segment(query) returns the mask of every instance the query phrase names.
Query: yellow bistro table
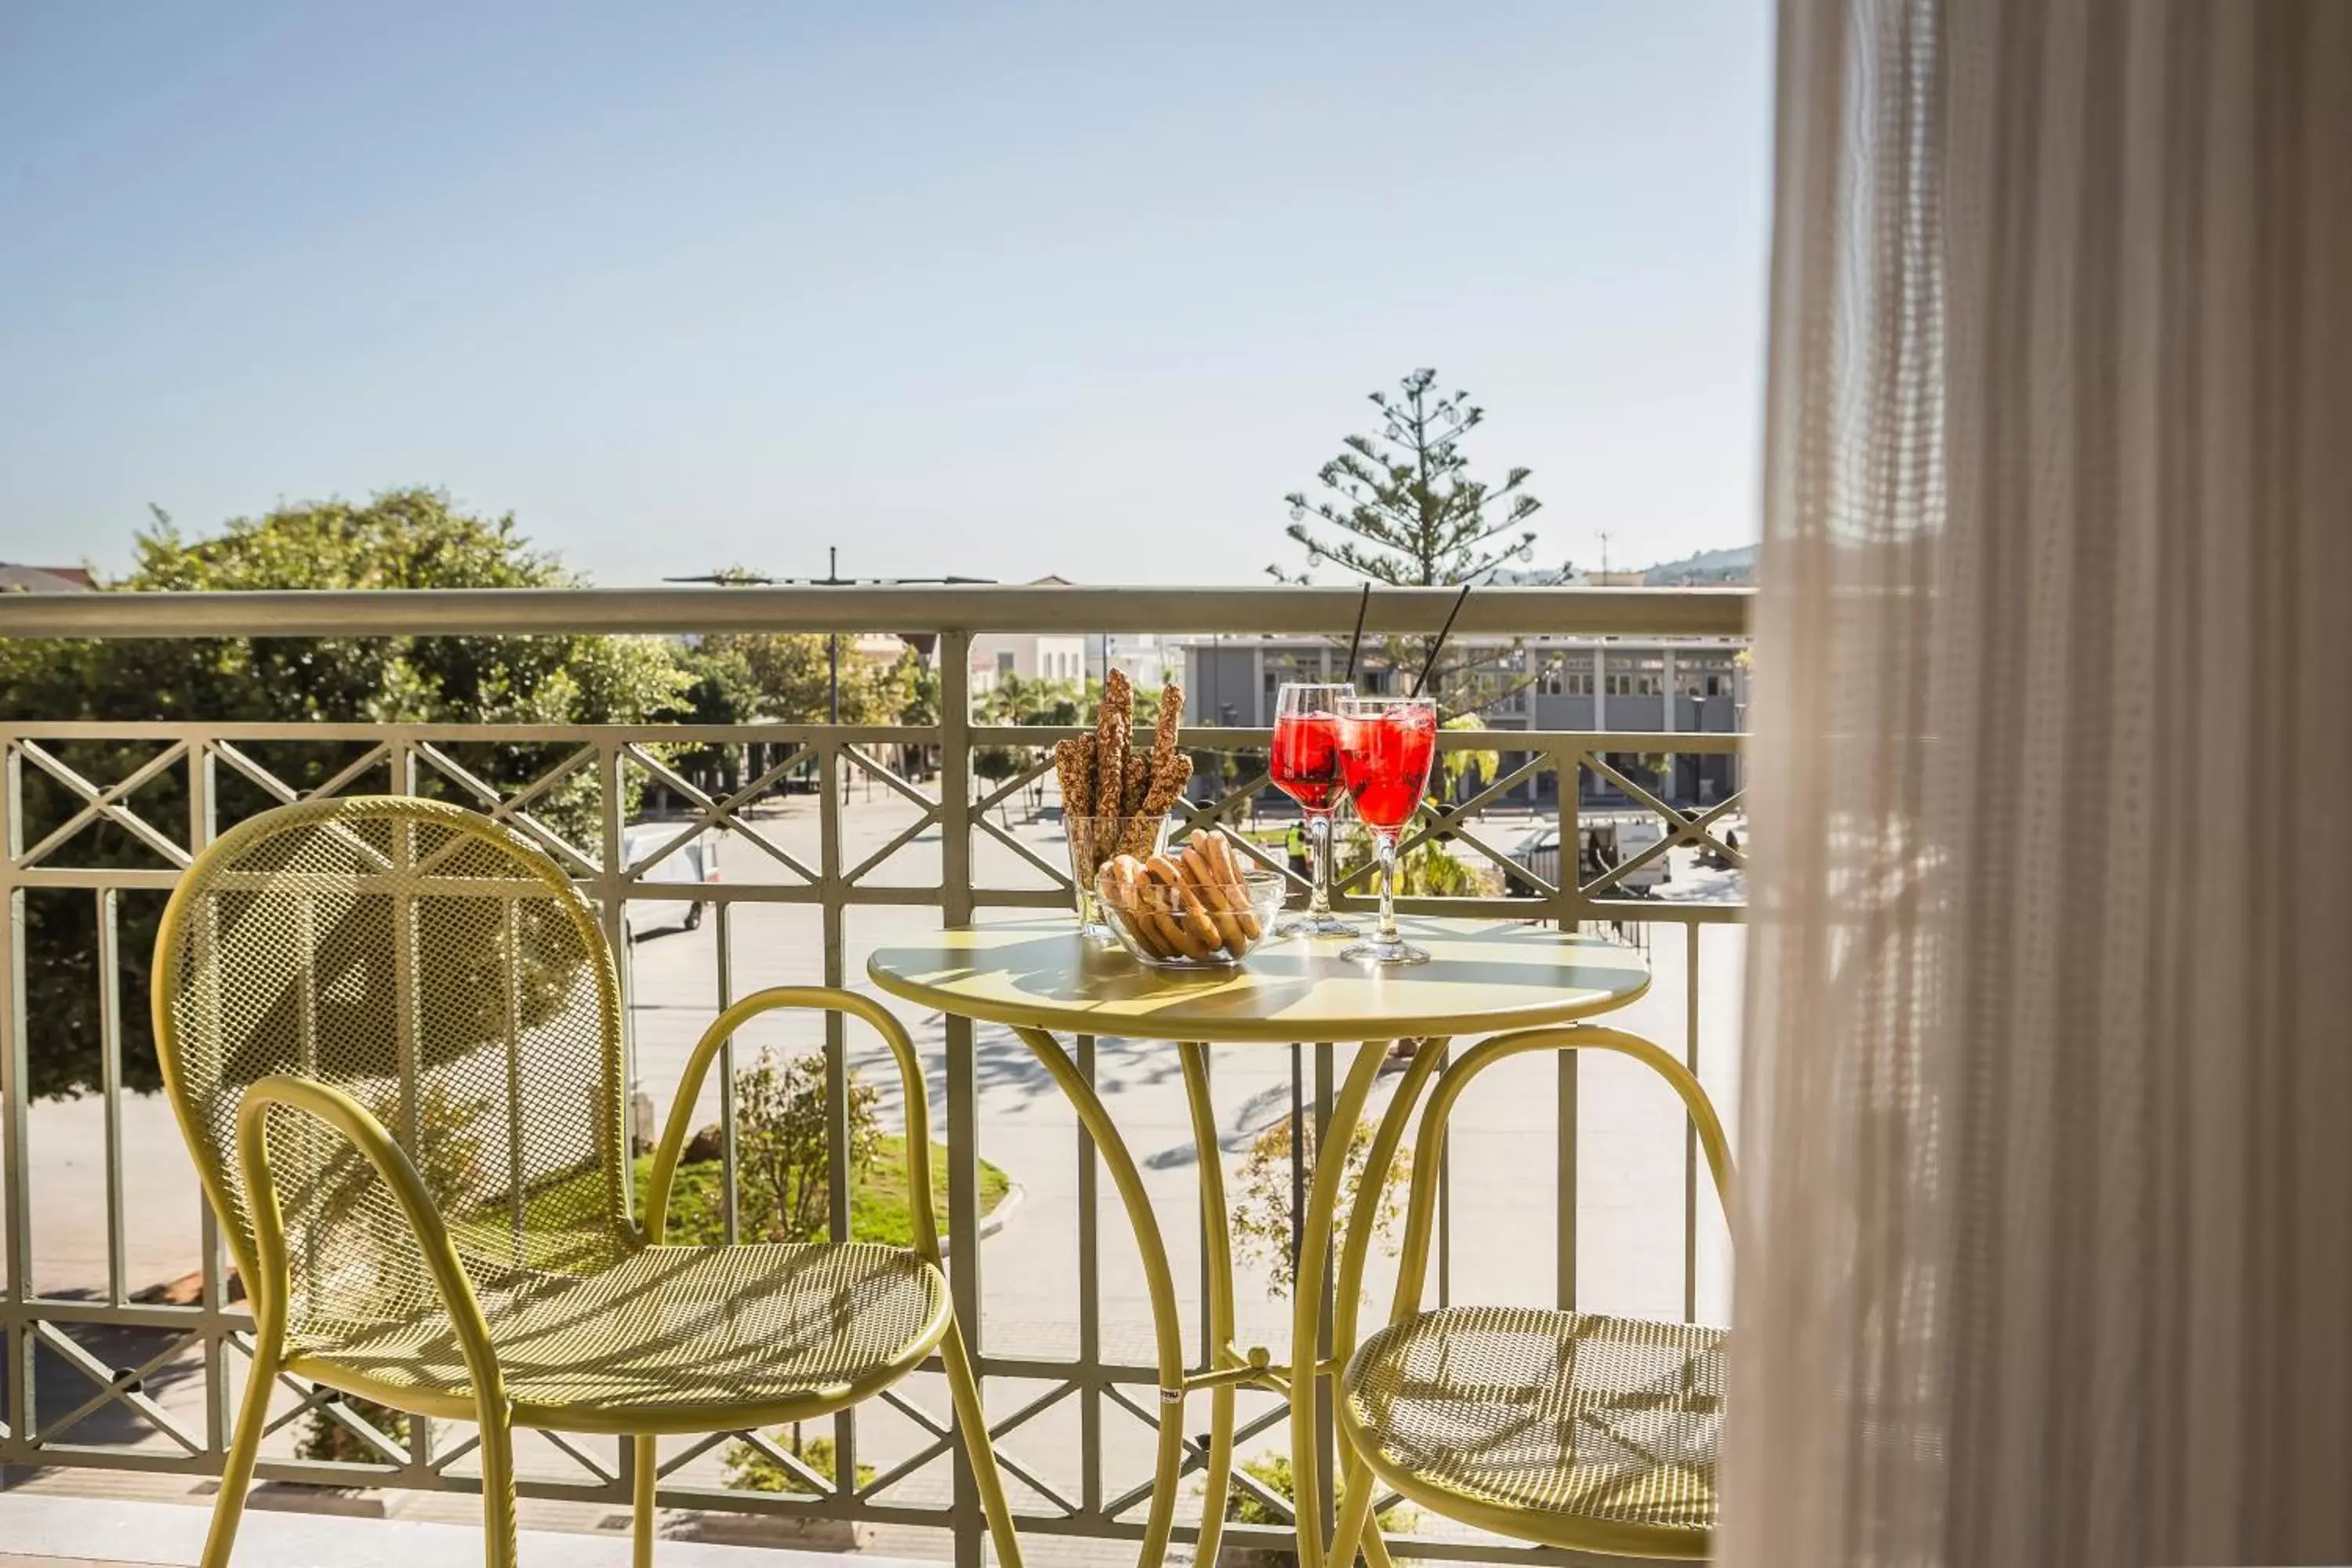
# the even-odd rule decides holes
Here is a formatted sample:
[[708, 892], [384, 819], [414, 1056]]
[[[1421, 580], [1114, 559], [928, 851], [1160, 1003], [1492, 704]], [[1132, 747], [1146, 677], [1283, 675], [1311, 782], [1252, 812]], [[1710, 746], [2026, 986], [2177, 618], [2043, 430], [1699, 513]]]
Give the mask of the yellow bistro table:
[[[1293, 1289], [1293, 1343], [1287, 1366], [1234, 1345], [1231, 1241], [1206, 1049], [1210, 1044], [1360, 1043], [1319, 1146], [1348, 1149], [1392, 1041], [1423, 1039], [1371, 1147], [1375, 1166], [1395, 1151], [1413, 1103], [1451, 1037], [1583, 1020], [1625, 1005], [1646, 991], [1650, 978], [1643, 955], [1619, 944], [1511, 921], [1401, 920], [1408, 938], [1432, 954], [1429, 963], [1383, 971], [1338, 960], [1344, 937], [1268, 942], [1236, 969], [1181, 974], [1145, 967], [1118, 949], [1086, 942], [1068, 915], [974, 925], [877, 950], [867, 973], [885, 992], [919, 1005], [1013, 1028], [1067, 1096], [1107, 1165], [1136, 1231], [1153, 1311], [1161, 1407], [1155, 1481], [1139, 1561], [1143, 1568], [1160, 1568], [1168, 1546], [1183, 1463], [1182, 1403], [1188, 1391], [1209, 1391], [1212, 1417], [1198, 1562], [1213, 1563], [1232, 1458], [1235, 1387], [1250, 1383], [1288, 1394], [1299, 1555], [1304, 1568], [1323, 1568], [1326, 1546], [1318, 1507], [1316, 1385], [1325, 1265], [1336, 1222], [1343, 1160], [1318, 1162], [1304, 1214]], [[1209, 1365], [1188, 1370], [1167, 1251], [1133, 1157], [1106, 1109], [1055, 1032], [1167, 1042], [1177, 1047], [1198, 1152], [1207, 1262]], [[1365, 1548], [1386, 1562], [1376, 1531], [1366, 1531]]]

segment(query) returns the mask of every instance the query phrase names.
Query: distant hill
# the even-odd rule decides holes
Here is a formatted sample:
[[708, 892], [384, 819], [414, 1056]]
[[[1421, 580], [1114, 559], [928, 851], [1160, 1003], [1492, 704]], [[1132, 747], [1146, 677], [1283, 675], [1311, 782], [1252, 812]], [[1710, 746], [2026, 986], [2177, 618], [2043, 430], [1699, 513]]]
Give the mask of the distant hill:
[[1496, 586], [1555, 586], [1562, 584], [1667, 586], [1688, 584], [1749, 584], [1754, 582], [1758, 548], [1751, 544], [1704, 552], [1643, 569], [1612, 572], [1604, 577], [1590, 570], [1566, 574], [1556, 568], [1507, 569], [1496, 572], [1489, 580]]
[[1690, 584], [1753, 584], [1759, 550], [1754, 544], [1699, 552], [1688, 557], [1651, 566], [1643, 573], [1643, 580], [1652, 586], [1667, 586]]

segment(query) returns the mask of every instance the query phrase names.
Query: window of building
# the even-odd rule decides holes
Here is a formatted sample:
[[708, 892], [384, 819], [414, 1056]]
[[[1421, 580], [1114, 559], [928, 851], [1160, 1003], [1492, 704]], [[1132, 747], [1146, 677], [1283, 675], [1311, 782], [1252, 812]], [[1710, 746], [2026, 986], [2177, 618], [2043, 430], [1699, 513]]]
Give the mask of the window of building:
[[999, 678], [1010, 677], [1015, 672], [1015, 654], [1011, 650], [999, 650], [996, 656], [996, 671]]

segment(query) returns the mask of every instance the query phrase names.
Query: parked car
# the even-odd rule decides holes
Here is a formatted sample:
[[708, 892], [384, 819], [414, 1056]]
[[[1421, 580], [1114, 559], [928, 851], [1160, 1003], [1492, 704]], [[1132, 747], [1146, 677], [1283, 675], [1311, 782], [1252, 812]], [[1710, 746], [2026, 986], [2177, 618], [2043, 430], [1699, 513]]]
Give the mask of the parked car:
[[[704, 833], [647, 867], [637, 879], [648, 884], [715, 883], [720, 880], [715, 835]], [[703, 921], [705, 901], [677, 902], [673, 900], [633, 898], [624, 901], [624, 930], [630, 942], [649, 931], [669, 929], [696, 930]], [[622, 836], [623, 861], [630, 865], [658, 850], [684, 829], [682, 823], [649, 822], [625, 826]]]
[[[1587, 884], [1623, 860], [1638, 855], [1664, 837], [1664, 825], [1653, 816], [1633, 816], [1617, 819], [1580, 820], [1579, 824], [1580, 848], [1577, 884]], [[1557, 886], [1559, 881], [1559, 830], [1556, 824], [1536, 829], [1514, 848], [1513, 858], [1533, 874]], [[1661, 855], [1614, 882], [1604, 896], [1647, 896], [1672, 879], [1667, 857]]]

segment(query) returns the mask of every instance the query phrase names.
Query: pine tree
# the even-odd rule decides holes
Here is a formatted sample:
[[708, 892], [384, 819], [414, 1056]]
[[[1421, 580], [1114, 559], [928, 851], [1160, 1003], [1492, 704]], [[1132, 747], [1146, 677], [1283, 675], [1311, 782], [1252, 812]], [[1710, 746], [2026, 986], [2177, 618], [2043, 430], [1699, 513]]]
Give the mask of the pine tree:
[[[1307, 568], [1291, 574], [1276, 564], [1266, 568], [1277, 580], [1304, 584], [1316, 565], [1334, 565], [1378, 585], [1439, 586], [1488, 583], [1500, 568], [1534, 560], [1538, 535], [1523, 526], [1542, 504], [1523, 488], [1531, 472], [1524, 467], [1508, 469], [1498, 487], [1471, 477], [1460, 443], [1486, 416], [1465, 392], [1440, 393], [1434, 369], [1423, 368], [1402, 377], [1397, 395], [1375, 391], [1369, 399], [1383, 419], [1380, 434], [1345, 437], [1344, 449], [1318, 470], [1318, 480], [1328, 494], [1313, 501], [1302, 491], [1286, 496], [1292, 520], [1286, 532], [1307, 553]], [[1490, 706], [1528, 681], [1497, 673], [1510, 650], [1449, 646], [1426, 685], [1450, 715]], [[1417, 674], [1430, 658], [1429, 637], [1384, 638], [1383, 652], [1392, 668]]]
[[[1375, 583], [1396, 586], [1434, 586], [1488, 581], [1499, 567], [1533, 560], [1537, 534], [1520, 526], [1540, 508], [1540, 500], [1522, 489], [1531, 470], [1512, 468], [1498, 488], [1471, 478], [1459, 443], [1484, 420], [1484, 408], [1468, 403], [1466, 392], [1437, 393], [1435, 370], [1423, 368], [1403, 376], [1397, 397], [1375, 391], [1369, 399], [1383, 418], [1378, 436], [1350, 435], [1342, 441], [1347, 449], [1324, 465], [1317, 479], [1332, 496], [1311, 503], [1303, 491], [1287, 496], [1293, 520], [1286, 532], [1307, 553], [1309, 567], [1328, 563]], [[1328, 541], [1308, 520], [1310, 515], [1346, 537]], [[1269, 566], [1276, 579], [1304, 583], [1307, 578]]]

